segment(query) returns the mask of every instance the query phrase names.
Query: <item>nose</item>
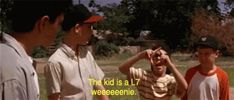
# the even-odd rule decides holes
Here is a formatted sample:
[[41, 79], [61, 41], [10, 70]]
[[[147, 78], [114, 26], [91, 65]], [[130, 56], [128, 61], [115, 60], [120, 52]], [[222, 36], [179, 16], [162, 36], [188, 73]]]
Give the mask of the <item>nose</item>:
[[158, 55], [157, 60], [160, 60], [161, 58], [161, 56], [159, 56]]

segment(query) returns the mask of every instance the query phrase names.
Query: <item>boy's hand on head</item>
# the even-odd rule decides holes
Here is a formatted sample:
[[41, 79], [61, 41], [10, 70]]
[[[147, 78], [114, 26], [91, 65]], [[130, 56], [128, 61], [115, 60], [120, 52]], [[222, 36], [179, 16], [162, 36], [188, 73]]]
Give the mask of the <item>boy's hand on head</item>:
[[161, 47], [157, 48], [156, 50], [154, 50], [149, 59], [151, 64], [155, 63], [156, 64], [162, 62], [160, 61], [161, 59], [161, 54], [160, 50], [161, 52]]
[[153, 57], [155, 52], [161, 49], [161, 47], [157, 48], [156, 50], [148, 49], [144, 50], [141, 54], [140, 52], [140, 58], [144, 58], [150, 61], [150, 63], [154, 63], [152, 61], [152, 57]]
[[167, 52], [163, 51], [160, 52], [162, 52], [161, 57], [163, 65], [168, 66], [166, 67], [170, 67], [172, 63], [169, 56], [168, 56]]
[[148, 49], [144, 51], [144, 58], [146, 59], [150, 59], [153, 53], [153, 50], [149, 49]]
[[160, 65], [171, 66], [172, 64], [172, 63], [169, 56], [168, 55], [166, 51], [160, 48], [158, 49], [156, 49], [153, 53], [150, 60], [151, 60], [151, 63], [154, 63], [156, 65]]

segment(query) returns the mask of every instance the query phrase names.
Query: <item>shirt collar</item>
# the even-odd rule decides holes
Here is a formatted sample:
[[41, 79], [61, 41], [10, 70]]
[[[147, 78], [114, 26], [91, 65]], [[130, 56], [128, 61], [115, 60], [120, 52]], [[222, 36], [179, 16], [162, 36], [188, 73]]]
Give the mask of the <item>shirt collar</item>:
[[3, 33], [3, 37], [7, 45], [8, 45], [16, 50], [16, 51], [21, 57], [28, 58], [28, 56], [25, 50], [22, 46], [23, 45], [19, 45], [21, 44], [13, 37], [5, 33]]
[[62, 50], [69, 58], [76, 59], [77, 59], [77, 57], [74, 50], [73, 50], [68, 46], [66, 44], [62, 44], [61, 48], [62, 46]]

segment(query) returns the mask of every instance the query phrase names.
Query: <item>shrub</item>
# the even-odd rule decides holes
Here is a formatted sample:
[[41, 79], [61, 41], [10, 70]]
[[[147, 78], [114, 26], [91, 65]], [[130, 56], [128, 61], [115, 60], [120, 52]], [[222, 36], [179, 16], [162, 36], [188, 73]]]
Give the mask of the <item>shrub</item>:
[[35, 58], [40, 58], [47, 57], [48, 54], [47, 53], [46, 49], [40, 46], [35, 48], [34, 48], [32, 53], [32, 57]]
[[140, 41], [137, 41], [139, 40], [132, 38], [134, 37], [118, 37], [116, 38], [111, 38], [113, 39], [109, 40], [110, 42], [116, 44], [114, 45], [123, 46], [131, 46], [140, 45]]
[[191, 36], [192, 41], [194, 41], [198, 39], [198, 37], [205, 35], [210, 35], [216, 37], [220, 42], [222, 48], [226, 48], [223, 50], [225, 54], [226, 55], [234, 55], [234, 29], [233, 31], [234, 23], [234, 18], [227, 16], [221, 17], [216, 15], [212, 13], [210, 13], [203, 9], [200, 9], [196, 11], [194, 16], [192, 18], [192, 26], [191, 28], [193, 32], [192, 37]]
[[101, 40], [97, 42], [94, 49], [94, 52], [96, 56], [100, 56], [109, 57], [113, 55], [114, 54], [118, 53], [119, 52], [119, 48], [115, 45], [112, 43], [108, 43], [107, 41]]

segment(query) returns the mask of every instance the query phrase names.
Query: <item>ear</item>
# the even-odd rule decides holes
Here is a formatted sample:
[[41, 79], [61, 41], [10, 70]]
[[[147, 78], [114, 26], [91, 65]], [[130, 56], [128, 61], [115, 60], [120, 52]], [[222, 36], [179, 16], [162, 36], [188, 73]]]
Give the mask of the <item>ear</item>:
[[75, 29], [75, 33], [77, 33], [77, 35], [80, 31], [80, 27], [81, 29], [80, 24], [76, 24], [74, 28]]
[[38, 22], [38, 31], [41, 32], [45, 29], [47, 24], [49, 21], [49, 16], [43, 16], [43, 18], [42, 16]]
[[220, 50], [216, 50], [215, 53], [216, 51], [216, 59], [220, 54]]

